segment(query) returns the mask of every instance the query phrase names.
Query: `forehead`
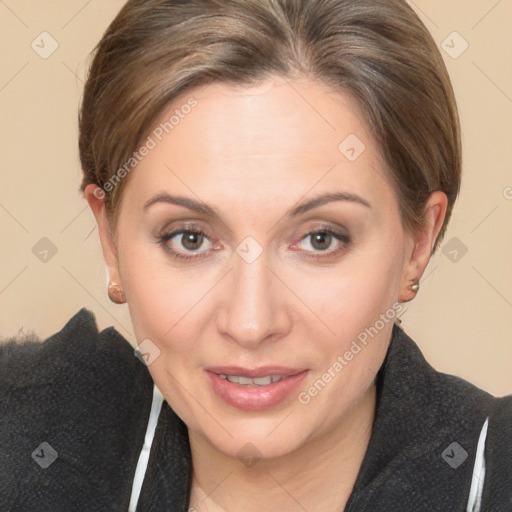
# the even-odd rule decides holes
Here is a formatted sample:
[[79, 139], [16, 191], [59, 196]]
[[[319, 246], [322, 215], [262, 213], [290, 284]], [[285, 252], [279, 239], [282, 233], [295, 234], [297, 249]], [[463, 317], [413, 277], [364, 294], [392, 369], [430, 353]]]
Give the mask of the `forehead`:
[[[197, 105], [175, 129], [189, 139], [200, 138], [200, 145], [208, 147], [209, 153], [221, 159], [245, 158], [249, 155], [275, 157], [287, 152], [309, 153], [313, 156], [327, 158], [338, 157], [337, 147], [341, 139], [351, 131], [357, 131], [362, 139], [369, 138], [358, 104], [349, 94], [332, 91], [321, 83], [304, 79], [292, 80], [272, 78], [257, 86], [248, 86], [219, 83], [193, 89], [177, 98], [170, 109], [160, 117], [160, 122], [165, 121], [169, 113], [183, 105], [192, 97], [197, 101]], [[322, 149], [326, 150], [323, 155], [318, 152]]]
[[257, 86], [246, 86], [218, 83], [193, 88], [180, 95], [158, 119], [149, 135], [153, 141], [152, 148], [137, 166], [129, 179], [134, 183], [126, 193], [140, 196], [141, 202], [158, 189], [177, 189], [181, 192], [197, 192], [199, 196], [224, 193], [227, 198], [236, 194], [243, 201], [246, 196], [259, 196], [272, 200], [273, 194], [301, 196], [314, 187], [314, 193], [341, 186], [345, 192], [371, 196], [383, 192], [382, 187], [387, 185], [379, 150], [364, 119], [357, 101], [348, 94], [331, 90], [322, 84], [305, 79], [289, 80], [276, 78], [269, 79]]

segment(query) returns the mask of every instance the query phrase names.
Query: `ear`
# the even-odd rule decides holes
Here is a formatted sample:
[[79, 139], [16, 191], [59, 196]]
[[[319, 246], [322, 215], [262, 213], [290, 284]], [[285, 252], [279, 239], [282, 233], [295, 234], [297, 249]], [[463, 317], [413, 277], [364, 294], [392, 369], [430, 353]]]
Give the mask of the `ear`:
[[85, 187], [84, 194], [85, 198], [94, 215], [97, 223], [102, 251], [107, 268], [109, 281], [117, 284], [122, 285], [119, 269], [119, 264], [117, 250], [114, 239], [107, 216], [104, 200], [105, 198], [105, 193], [101, 188], [94, 184], [90, 184]]
[[409, 253], [406, 257], [402, 274], [399, 297], [399, 302], [406, 302], [412, 300], [415, 296], [417, 292], [409, 288], [411, 285], [419, 282], [430, 259], [434, 246], [437, 237], [445, 219], [448, 201], [446, 194], [440, 191], [435, 191], [430, 196], [425, 209], [425, 225], [419, 230], [411, 235]]

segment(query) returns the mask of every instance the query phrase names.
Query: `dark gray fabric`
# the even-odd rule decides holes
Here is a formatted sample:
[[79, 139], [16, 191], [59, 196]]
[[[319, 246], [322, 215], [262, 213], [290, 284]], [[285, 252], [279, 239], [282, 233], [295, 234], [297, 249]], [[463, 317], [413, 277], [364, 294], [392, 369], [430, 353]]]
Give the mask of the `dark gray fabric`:
[[487, 468], [486, 483], [483, 494], [483, 505], [482, 512], [490, 511], [503, 512], [512, 512], [512, 396], [500, 398], [497, 403], [490, 423], [486, 449]]
[[[127, 511], [138, 456], [142, 447], [151, 405], [153, 383], [147, 369], [134, 355], [131, 345], [112, 327], [99, 332], [92, 313], [84, 308], [73, 316], [62, 330], [42, 343], [33, 340], [20, 343], [11, 342], [0, 346], [0, 512], [64, 511]], [[512, 397], [497, 399], [461, 379], [436, 372], [424, 359], [416, 344], [399, 328], [395, 326], [387, 356], [377, 376], [378, 401], [373, 435], [345, 512], [377, 511], [410, 512], [465, 512], [478, 440], [485, 418], [490, 417], [486, 454], [487, 471], [482, 512], [512, 512]], [[157, 426], [137, 512], [187, 512], [191, 470], [190, 450], [186, 426], [164, 401]], [[44, 470], [32, 457], [32, 453], [44, 441], [58, 453], [57, 459]], [[443, 451], [455, 442], [469, 455], [455, 470], [443, 457]]]
[[[504, 424], [497, 425], [493, 410], [497, 402], [492, 396], [459, 378], [437, 372], [425, 361], [419, 349], [401, 329], [395, 327], [391, 345], [377, 379], [378, 404], [372, 437], [350, 500], [345, 509], [349, 512], [367, 510], [431, 512], [436, 511], [466, 511], [479, 436], [486, 417], [491, 416], [489, 431], [508, 441], [509, 453], [512, 442], [512, 430]], [[457, 443], [468, 454], [467, 459], [456, 468], [451, 467], [441, 455], [453, 443]], [[512, 497], [512, 474], [504, 475], [495, 474], [494, 479], [503, 488], [508, 486], [508, 494]], [[485, 456], [491, 460], [495, 459], [495, 453], [488, 449]], [[482, 511], [502, 510], [483, 506]]]
[[[112, 327], [99, 333], [94, 318], [86, 309], [81, 309], [62, 330], [41, 343], [18, 345], [11, 342], [0, 347], [0, 508], [1, 512], [115, 511], [127, 510], [137, 458], [143, 443], [152, 397], [152, 380], [146, 368], [134, 357], [132, 348]], [[43, 470], [30, 455], [44, 441], [59, 454], [54, 463]]]

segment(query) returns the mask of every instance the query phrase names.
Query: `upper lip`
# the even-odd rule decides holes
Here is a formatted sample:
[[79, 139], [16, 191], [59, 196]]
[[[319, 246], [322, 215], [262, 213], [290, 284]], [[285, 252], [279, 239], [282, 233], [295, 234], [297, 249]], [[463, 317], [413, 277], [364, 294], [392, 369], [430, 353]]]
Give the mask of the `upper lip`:
[[263, 366], [251, 369], [244, 368], [236, 366], [218, 366], [206, 368], [204, 370], [220, 375], [220, 374], [234, 376], [240, 376], [250, 378], [255, 378], [267, 376], [290, 376], [295, 375], [304, 371], [304, 368], [293, 368], [277, 366]]

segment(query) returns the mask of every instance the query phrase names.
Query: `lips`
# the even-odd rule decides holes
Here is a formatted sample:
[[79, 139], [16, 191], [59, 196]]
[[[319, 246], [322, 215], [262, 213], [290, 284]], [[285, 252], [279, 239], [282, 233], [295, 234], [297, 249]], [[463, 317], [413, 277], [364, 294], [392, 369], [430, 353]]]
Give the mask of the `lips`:
[[256, 411], [272, 408], [282, 402], [293, 393], [308, 374], [308, 370], [301, 368], [294, 368], [275, 366], [269, 366], [252, 369], [230, 366], [206, 368], [205, 372], [215, 394], [230, 406], [240, 409]]

